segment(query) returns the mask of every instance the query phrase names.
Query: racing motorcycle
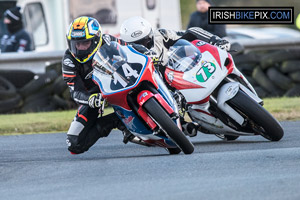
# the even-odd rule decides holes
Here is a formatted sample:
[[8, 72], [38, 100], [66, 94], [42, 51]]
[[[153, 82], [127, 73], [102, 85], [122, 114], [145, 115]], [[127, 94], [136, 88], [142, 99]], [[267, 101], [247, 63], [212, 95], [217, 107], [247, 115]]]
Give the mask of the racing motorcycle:
[[124, 143], [131, 142], [147, 146], [158, 146], [167, 149], [170, 154], [177, 154], [182, 151], [186, 154], [191, 154], [194, 150], [194, 146], [182, 131], [177, 106], [175, 101], [153, 65], [151, 58], [138, 52], [130, 46], [122, 46], [115, 42], [108, 44], [104, 44], [96, 54], [93, 59], [93, 68], [94, 66], [93, 78], [94, 82], [99, 86], [104, 99], [111, 105], [117, 115], [125, 125], [127, 129], [124, 136]]
[[[189, 42], [180, 38], [169, 50], [167, 67], [164, 73], [164, 78], [173, 89], [175, 95], [179, 106], [181, 117], [187, 113], [192, 121], [200, 125], [199, 131], [205, 133], [210, 134], [214, 134], [224, 140], [234, 140], [241, 136], [245, 136], [260, 135], [271, 141], [278, 141], [284, 136], [284, 131], [279, 123], [268, 111], [263, 108], [263, 100], [259, 98], [255, 90], [239, 70], [238, 70], [230, 53], [217, 47], [199, 40]], [[186, 135], [195, 136], [196, 133]]]

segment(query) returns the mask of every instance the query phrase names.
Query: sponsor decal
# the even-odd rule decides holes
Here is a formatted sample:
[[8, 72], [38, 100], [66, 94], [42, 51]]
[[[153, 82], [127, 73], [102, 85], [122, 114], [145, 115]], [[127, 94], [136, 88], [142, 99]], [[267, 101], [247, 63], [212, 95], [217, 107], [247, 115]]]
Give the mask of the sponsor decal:
[[148, 95], [148, 94], [149, 93], [145, 92], [140, 96], [139, 100], [140, 100]]
[[66, 143], [69, 148], [71, 145], [71, 141], [70, 143], [69, 139], [66, 139]]
[[134, 116], [128, 116], [128, 118], [124, 119], [124, 123], [127, 123], [125, 124], [130, 125], [130, 123], [132, 123], [134, 118], [132, 117]]
[[93, 69], [91, 72], [86, 75], [85, 79], [89, 79], [92, 78], [93, 73]]
[[139, 30], [134, 32], [131, 34], [131, 37], [135, 38], [140, 36], [140, 34], [141, 36], [143, 32]]
[[83, 31], [73, 31], [71, 34], [72, 37], [84, 37], [85, 36], [85, 32]]
[[89, 34], [92, 35], [98, 34], [97, 33], [97, 29], [98, 31], [99, 27], [97, 23], [97, 22], [94, 21], [96, 20], [91, 20], [93, 21], [88, 22], [88, 26]]
[[212, 75], [214, 73], [216, 69], [216, 67], [214, 63], [205, 61], [202, 61], [201, 63], [202, 67], [200, 68], [196, 74], [196, 79], [200, 82], [206, 82]]
[[71, 67], [75, 67], [75, 66], [72, 61], [72, 60], [68, 58], [64, 60], [63, 63], [65, 65]]
[[121, 117], [123, 120], [125, 117], [125, 116], [121, 111], [117, 110], [115, 111], [117, 115]]
[[234, 89], [230, 86], [226, 91], [226, 93], [229, 97], [230, 96], [233, 90]]
[[202, 46], [206, 44], [207, 44], [207, 43], [203, 41], [200, 41], [195, 44], [198, 46]]
[[111, 43], [111, 39], [109, 35], [103, 35], [102, 37], [105, 42], [109, 47]]
[[174, 80], [174, 72], [170, 71], [167, 75], [168, 80], [171, 82]]

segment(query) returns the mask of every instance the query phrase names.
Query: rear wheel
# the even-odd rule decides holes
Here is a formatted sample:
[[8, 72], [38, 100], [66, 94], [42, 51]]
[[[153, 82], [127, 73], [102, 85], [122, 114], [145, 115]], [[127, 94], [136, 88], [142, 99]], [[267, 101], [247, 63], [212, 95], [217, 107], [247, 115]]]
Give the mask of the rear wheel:
[[281, 126], [277, 120], [266, 110], [259, 104], [252, 99], [242, 91], [238, 91], [238, 92], [235, 97], [228, 101], [228, 103], [245, 117], [246, 117], [247, 121], [247, 122], [251, 127], [254, 132], [259, 134], [271, 141], [278, 141], [283, 137], [284, 133], [284, 132]]
[[[166, 112], [158, 103], [154, 98], [150, 98], [147, 102], [144, 103], [144, 107], [145, 109], [159, 125], [166, 133], [170, 138], [185, 154], [189, 154], [193, 153], [194, 149], [194, 148], [193, 144], [189, 141], [183, 133], [177, 126], [174, 122]], [[169, 149], [170, 154], [172, 154], [170, 151]]]

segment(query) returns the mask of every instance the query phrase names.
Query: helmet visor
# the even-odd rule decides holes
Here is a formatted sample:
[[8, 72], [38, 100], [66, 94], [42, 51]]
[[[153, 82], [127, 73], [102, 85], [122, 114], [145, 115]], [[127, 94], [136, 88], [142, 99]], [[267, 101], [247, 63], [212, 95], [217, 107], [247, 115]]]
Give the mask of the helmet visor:
[[79, 59], [85, 59], [94, 49], [95, 48], [93, 44], [94, 42], [94, 38], [90, 39], [78, 40], [73, 40], [69, 41], [69, 43], [70, 51]]

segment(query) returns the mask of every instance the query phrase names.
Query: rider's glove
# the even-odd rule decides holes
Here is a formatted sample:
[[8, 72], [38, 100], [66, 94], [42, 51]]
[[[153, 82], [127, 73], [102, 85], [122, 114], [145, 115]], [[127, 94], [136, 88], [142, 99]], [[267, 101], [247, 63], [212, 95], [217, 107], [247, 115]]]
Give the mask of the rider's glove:
[[155, 58], [157, 56], [155, 52], [151, 50], [148, 49], [144, 54], [150, 57], [151, 58]]
[[161, 63], [158, 58], [159, 57], [151, 57], [152, 59], [152, 61], [154, 65], [155, 66]]
[[150, 50], [148, 50], [148, 51], [144, 53], [146, 55], [150, 57], [151, 58], [154, 65], [155, 66], [159, 64], [161, 64], [161, 62], [157, 56], [157, 55], [154, 51]]
[[227, 40], [223, 39], [220, 38], [216, 36], [212, 36], [210, 39], [209, 43], [213, 45], [217, 46], [222, 49], [228, 51], [230, 50], [230, 46], [231, 46], [229, 42]]
[[95, 93], [91, 95], [90, 96], [88, 100], [89, 107], [94, 108], [100, 108], [102, 105], [102, 97], [101, 93]]

